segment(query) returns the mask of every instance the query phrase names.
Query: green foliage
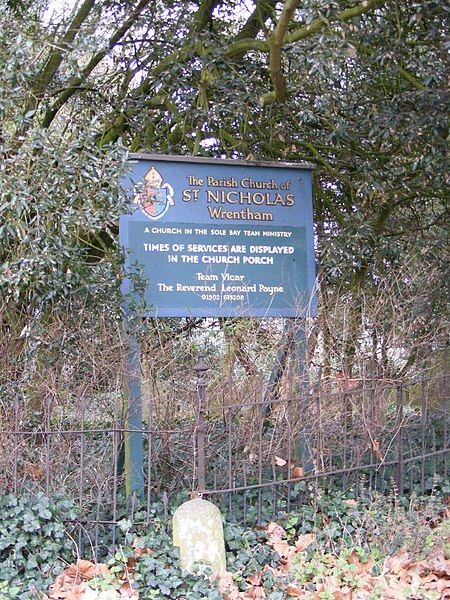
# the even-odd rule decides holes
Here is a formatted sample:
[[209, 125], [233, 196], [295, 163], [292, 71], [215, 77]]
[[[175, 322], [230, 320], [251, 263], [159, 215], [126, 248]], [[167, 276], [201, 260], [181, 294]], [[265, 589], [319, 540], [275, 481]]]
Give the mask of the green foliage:
[[248, 529], [236, 524], [226, 523], [224, 529], [224, 536], [227, 553], [227, 564], [229, 569], [240, 573], [243, 578], [261, 569], [265, 564], [275, 566], [274, 555], [271, 549], [263, 543], [263, 537], [259, 536], [257, 531]]
[[[330, 368], [345, 357], [350, 368], [359, 368], [354, 357], [369, 352], [378, 372], [390, 379], [416, 362], [430, 344], [445, 341], [445, 260], [441, 251], [445, 241], [445, 189], [447, 121], [447, 53], [448, 6], [437, 0], [399, 3], [373, 2], [361, 3], [306, 0], [288, 16], [279, 57], [272, 44], [283, 21], [282, 2], [186, 2], [178, 5], [171, 0], [156, 3], [121, 0], [84, 3], [70, 13], [45, 13], [45, 4], [2, 0], [0, 18], [0, 69], [4, 74], [0, 88], [2, 182], [0, 186], [0, 206], [2, 210], [0, 290], [14, 334], [40, 335], [35, 323], [68, 299], [105, 311], [117, 306], [120, 259], [117, 246], [117, 217], [125, 208], [118, 184], [124, 171], [122, 143], [129, 149], [151, 152], [315, 162], [315, 216], [320, 283], [320, 312], [313, 336], [323, 339], [324, 366]], [[392, 349], [405, 348], [405, 365], [392, 360]], [[287, 91], [281, 96], [277, 87], [277, 73]], [[242, 331], [227, 331], [235, 341]]]
[[[443, 545], [448, 531], [448, 520], [436, 527], [443, 502], [439, 497], [402, 499], [392, 495], [388, 497], [363, 492], [358, 500], [334, 489], [333, 493], [315, 496], [314, 501], [304, 505], [291, 514], [279, 513], [275, 521], [284, 527], [291, 544], [304, 533], [316, 533], [316, 541], [294, 563], [291, 575], [286, 574], [282, 580], [267, 568], [279, 566], [279, 557], [276, 551], [266, 544], [267, 538], [263, 526], [252, 529], [224, 521], [224, 530], [228, 570], [233, 573], [234, 582], [242, 592], [250, 588], [249, 578], [265, 569], [260, 583], [269, 599], [283, 598], [283, 591], [289, 582], [301, 585], [317, 577], [335, 577], [354, 590], [360, 589], [360, 575], [356, 570], [355, 559], [368, 566], [369, 573], [380, 575], [387, 556], [392, 556], [401, 548], [407, 551], [411, 557], [420, 558]], [[150, 586], [149, 598], [156, 596], [175, 598], [182, 593], [194, 598], [196, 593], [204, 593], [206, 598], [216, 598], [217, 590], [209, 588], [201, 578], [178, 571], [177, 563], [177, 549], [173, 550], [165, 525], [156, 518], [138, 539], [138, 548], [149, 548], [152, 553], [139, 557], [137, 564], [137, 581]], [[160, 585], [162, 579], [168, 584]]]
[[[425, 559], [441, 547], [447, 552], [445, 542], [448, 536], [448, 520], [442, 519], [442, 504], [439, 497], [402, 499], [392, 496], [387, 498], [364, 492], [358, 500], [335, 491], [331, 494], [315, 496], [314, 501], [289, 514], [280, 513], [275, 520], [286, 530], [286, 538], [292, 546], [303, 533], [316, 533], [316, 541], [294, 559], [290, 573], [278, 571], [280, 556], [267, 542], [268, 536], [263, 526], [249, 529], [235, 523], [223, 522], [228, 569], [233, 575], [234, 585], [243, 592], [255, 585], [261, 586], [269, 600], [281, 600], [288, 584], [297, 586], [332, 577], [354, 590], [360, 589], [360, 574], [355, 564], [367, 565], [367, 573], [376, 576], [382, 572], [386, 558], [401, 548], [414, 558]], [[27, 599], [37, 593], [46, 591], [51, 581], [63, 567], [62, 560], [72, 562], [74, 546], [63, 525], [63, 520], [70, 520], [76, 517], [73, 507], [63, 501], [52, 502], [43, 496], [19, 499], [9, 494], [0, 501], [3, 518], [0, 533], [0, 600]], [[108, 563], [109, 573], [90, 582], [91, 587], [99, 591], [119, 589], [119, 580], [134, 580], [133, 586], [144, 600], [166, 598], [221, 599], [216, 580], [210, 580], [204, 568], [193, 575], [180, 569], [178, 548], [173, 548], [170, 527], [161, 517], [161, 507], [155, 506], [143, 524], [132, 524], [145, 515], [139, 511], [132, 513], [124, 505], [122, 513], [126, 516], [118, 523], [119, 537], [115, 554], [101, 561]]]
[[153, 598], [173, 598], [182, 597], [194, 599], [204, 597], [213, 600], [219, 600], [221, 597], [216, 588], [203, 574], [196, 575], [183, 572], [179, 564], [179, 555], [178, 548], [172, 546], [171, 538], [160, 524], [138, 539], [138, 548], [148, 550], [138, 558], [134, 577], [136, 589], [140, 590], [140, 596], [145, 600]]
[[65, 567], [63, 561], [70, 561], [74, 553], [74, 542], [69, 537], [64, 525], [65, 520], [74, 519], [76, 515], [73, 505], [65, 500], [52, 501], [42, 495], [17, 497], [9, 493], [0, 499], [0, 600], [14, 599], [27, 600], [38, 593], [46, 590], [53, 577]]
[[26, 24], [6, 11], [0, 14], [0, 68], [5, 74], [0, 87], [1, 155], [0, 200], [0, 309], [2, 313], [2, 332], [21, 341], [14, 347], [17, 365], [21, 364], [21, 355], [25, 350], [30, 357], [44, 346], [51, 346], [48, 326], [60, 315], [69, 316], [77, 323], [83, 323], [83, 314], [89, 311], [90, 315], [109, 314], [117, 318], [120, 304], [121, 256], [118, 241], [118, 217], [128, 210], [120, 184], [127, 169], [125, 151], [120, 143], [100, 148], [96, 141], [99, 131], [97, 116], [87, 115], [79, 121], [67, 114], [67, 122], [52, 130], [40, 126], [32, 99], [39, 76], [40, 63], [36, 58], [36, 47], [46, 28], [35, 17]]
[[[80, 135], [76, 141], [63, 138], [53, 141], [42, 131], [35, 131], [32, 139], [22, 146], [20, 154], [6, 158], [3, 163], [2, 184], [2, 213], [5, 218], [1, 227], [1, 239], [0, 252], [3, 259], [0, 274], [0, 288], [5, 303], [15, 302], [40, 308], [46, 314], [62, 301], [69, 302], [71, 297], [78, 296], [80, 301], [93, 305], [95, 296], [109, 298], [114, 304], [114, 296], [118, 296], [118, 255], [115, 262], [97, 262], [108, 249], [108, 235], [111, 243], [117, 232], [115, 223], [124, 209], [118, 186], [123, 169], [124, 154], [119, 150], [100, 151], [93, 144], [92, 133], [88, 131]], [[39, 144], [39, 154], [35, 154], [36, 144]]]

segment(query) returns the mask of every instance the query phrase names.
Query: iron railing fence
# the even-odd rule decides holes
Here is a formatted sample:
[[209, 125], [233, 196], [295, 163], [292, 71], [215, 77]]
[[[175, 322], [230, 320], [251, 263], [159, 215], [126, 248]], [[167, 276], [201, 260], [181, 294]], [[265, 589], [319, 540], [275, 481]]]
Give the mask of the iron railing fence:
[[319, 379], [308, 389], [289, 378], [278, 397], [267, 400], [265, 382], [257, 378], [243, 389], [232, 381], [226, 382], [220, 400], [209, 401], [207, 372], [203, 371], [187, 383], [186, 397], [192, 401], [183, 414], [161, 416], [154, 398], [146, 398], [142, 433], [144, 445], [144, 494], [125, 499], [123, 439], [129, 432], [124, 424], [120, 403], [111, 394], [93, 399], [81, 396], [71, 408], [49, 396], [39, 420], [32, 420], [18, 394], [13, 402], [0, 404], [0, 492], [18, 494], [42, 492], [51, 497], [62, 496], [69, 498], [79, 507], [79, 520], [74, 525], [80, 546], [85, 538], [100, 554], [115, 544], [117, 523], [125, 517], [137, 522], [148, 522], [155, 510], [166, 519], [179, 503], [198, 493], [220, 505], [227, 519], [235, 519], [245, 525], [252, 525], [280, 511], [290, 512], [305, 503], [317, 489], [351, 491], [357, 498], [362, 486], [371, 491], [427, 494], [438, 484], [448, 480], [449, 454], [447, 372], [412, 381], [372, 381], [363, 385], [346, 379], [332, 390]]

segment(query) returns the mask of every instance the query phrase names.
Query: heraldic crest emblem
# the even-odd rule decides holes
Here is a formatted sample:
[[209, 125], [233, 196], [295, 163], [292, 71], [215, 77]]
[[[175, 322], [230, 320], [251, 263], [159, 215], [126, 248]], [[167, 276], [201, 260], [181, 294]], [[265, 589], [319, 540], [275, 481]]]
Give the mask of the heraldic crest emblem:
[[162, 217], [167, 211], [169, 207], [174, 205], [173, 195], [174, 191], [171, 185], [167, 183], [162, 184], [163, 178], [153, 165], [144, 178], [145, 183], [138, 184], [135, 188], [135, 194], [133, 198], [134, 203], [141, 207], [142, 211], [152, 220], [156, 220]]

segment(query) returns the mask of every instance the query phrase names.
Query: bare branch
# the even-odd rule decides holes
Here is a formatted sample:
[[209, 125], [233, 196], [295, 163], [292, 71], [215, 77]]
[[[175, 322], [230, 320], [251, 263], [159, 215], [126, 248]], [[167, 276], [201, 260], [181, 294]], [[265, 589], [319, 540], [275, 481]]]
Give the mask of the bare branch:
[[[249, 39], [238, 39], [229, 46], [228, 53], [229, 57], [237, 56], [252, 51], [259, 51], [268, 52], [270, 48], [268, 41]], [[325, 28], [327, 24], [322, 18], [316, 18], [312, 22], [285, 36], [283, 45], [290, 44], [312, 36]], [[332, 21], [345, 22], [366, 13], [387, 2], [387, 0], [366, 0], [361, 4], [352, 8], [341, 11], [336, 17], [329, 19]]]
[[85, 0], [75, 16], [65, 34], [61, 40], [55, 44], [54, 49], [43, 68], [41, 73], [37, 80], [34, 91], [36, 98], [35, 102], [37, 106], [39, 98], [45, 91], [58, 69], [64, 57], [64, 52], [74, 40], [82, 25], [89, 15], [95, 4], [95, 0]]
[[287, 89], [285, 80], [282, 73], [281, 60], [281, 50], [283, 46], [287, 29], [290, 21], [299, 3], [299, 0], [286, 0], [279, 20], [274, 30], [270, 33], [268, 38], [269, 48], [269, 69], [273, 85], [274, 85], [276, 101], [281, 103], [285, 101], [287, 94]]
[[53, 104], [51, 109], [45, 115], [42, 123], [44, 127], [49, 127], [51, 123], [62, 106], [78, 91], [80, 86], [109, 52], [124, 36], [129, 30], [142, 12], [148, 5], [151, 0], [141, 0], [123, 24], [111, 37], [107, 46], [100, 51], [90, 60], [88, 64], [83, 70], [80, 76], [73, 79], [68, 86], [60, 95]]
[[[237, 35], [236, 35], [234, 43], [237, 44], [240, 40], [255, 39], [258, 34], [265, 25], [265, 22], [273, 12], [279, 0], [260, 0], [255, 3], [255, 9]], [[237, 61], [242, 60], [242, 59], [246, 52], [245, 50], [241, 53], [237, 52], [232, 57]]]

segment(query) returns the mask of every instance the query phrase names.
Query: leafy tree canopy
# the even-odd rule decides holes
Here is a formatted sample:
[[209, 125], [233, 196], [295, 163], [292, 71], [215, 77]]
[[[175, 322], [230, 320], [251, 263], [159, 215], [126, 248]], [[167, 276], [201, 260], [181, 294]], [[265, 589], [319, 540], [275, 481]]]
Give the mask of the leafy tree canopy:
[[[0, 66], [3, 74], [0, 93], [1, 143], [1, 294], [9, 313], [33, 316], [83, 293], [98, 307], [117, 284], [119, 271], [115, 231], [117, 217], [124, 208], [119, 188], [125, 157], [122, 146], [134, 151], [316, 162], [315, 199], [321, 308], [315, 333], [325, 349], [339, 347], [352, 359], [367, 334], [372, 338], [374, 353], [399, 344], [411, 346], [410, 359], [414, 360], [423, 340], [439, 342], [445, 303], [444, 277], [445, 203], [445, 146], [448, 135], [446, 112], [448, 6], [440, 0], [204, 0], [177, 2], [170, 0], [84, 0], [60, 10], [41, 0], [32, 3], [0, 0]], [[390, 302], [378, 316], [366, 308], [379, 293], [382, 281], [388, 286]], [[340, 335], [328, 323], [334, 306], [349, 309]]]

